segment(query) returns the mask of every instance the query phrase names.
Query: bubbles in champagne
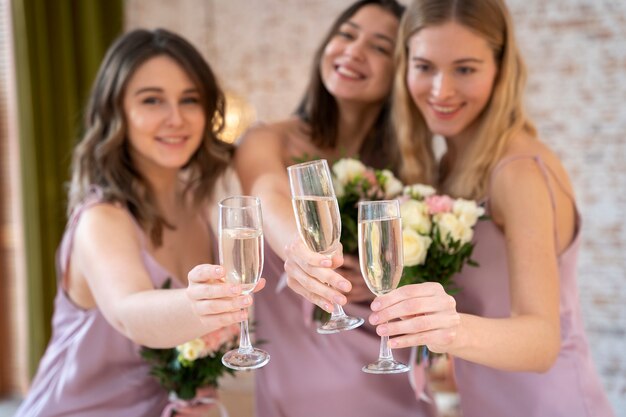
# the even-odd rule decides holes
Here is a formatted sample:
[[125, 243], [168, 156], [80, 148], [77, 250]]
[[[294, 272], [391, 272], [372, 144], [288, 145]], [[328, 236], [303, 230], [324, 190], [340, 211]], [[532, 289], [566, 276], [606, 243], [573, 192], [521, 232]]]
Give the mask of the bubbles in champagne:
[[293, 206], [297, 221], [298, 230], [301, 237], [309, 249], [315, 252], [324, 254], [333, 252], [337, 247], [341, 232], [341, 225], [337, 203], [335, 197], [299, 197], [293, 199]]
[[359, 252], [359, 257], [361, 272], [371, 292], [379, 296], [387, 293], [396, 288], [400, 281], [403, 265], [401, 218], [395, 217], [385, 219], [359, 222], [358, 226]]
[[229, 229], [222, 229], [220, 237], [220, 260], [222, 265], [225, 269], [228, 283], [243, 284], [243, 293], [248, 293], [252, 291], [260, 277], [263, 266], [263, 235], [261, 230], [249, 228], [233, 228]]

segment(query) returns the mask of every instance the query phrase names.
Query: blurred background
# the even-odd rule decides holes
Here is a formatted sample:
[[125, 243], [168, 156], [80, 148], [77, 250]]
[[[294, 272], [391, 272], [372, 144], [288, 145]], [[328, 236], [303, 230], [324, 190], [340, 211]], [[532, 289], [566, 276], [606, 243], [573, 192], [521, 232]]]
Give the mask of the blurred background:
[[[81, 112], [95, 73], [108, 44], [125, 29], [164, 27], [182, 34], [198, 47], [217, 74], [228, 96], [228, 129], [224, 139], [233, 141], [250, 123], [281, 119], [292, 113], [304, 89], [314, 51], [333, 20], [353, 0], [56, 0], [0, 0], [0, 342], [0, 395], [0, 416], [8, 415], [26, 389], [49, 338], [52, 301], [56, 291], [54, 253], [65, 223], [66, 196], [64, 184], [69, 178], [70, 151], [80, 133]], [[579, 262], [579, 288], [585, 323], [595, 363], [617, 415], [626, 416], [626, 229], [623, 222], [626, 211], [626, 0], [507, 0], [515, 21], [518, 38], [529, 69], [528, 109], [544, 140], [557, 152], [572, 177], [583, 222], [583, 245]], [[241, 411], [231, 415], [252, 415], [253, 374], [244, 374], [223, 384], [222, 397]]]

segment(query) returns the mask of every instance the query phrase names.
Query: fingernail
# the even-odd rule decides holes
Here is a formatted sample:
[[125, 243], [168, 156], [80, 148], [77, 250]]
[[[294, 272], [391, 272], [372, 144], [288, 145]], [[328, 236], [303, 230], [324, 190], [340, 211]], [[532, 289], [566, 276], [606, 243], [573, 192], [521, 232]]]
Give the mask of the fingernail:
[[389, 342], [389, 346], [392, 348], [394, 348], [398, 347], [399, 343], [395, 340], [390, 340]]
[[244, 306], [250, 305], [252, 301], [252, 298], [249, 296], [245, 296], [241, 301], [241, 305]]
[[324, 303], [323, 308], [328, 312], [332, 312], [332, 309], [330, 305], [326, 303]]
[[384, 325], [377, 327], [377, 331], [378, 335], [383, 336], [387, 334], [388, 332], [388, 327]]
[[373, 301], [371, 305], [371, 309], [374, 310], [378, 310], [380, 307], [380, 302], [376, 301]]
[[345, 291], [349, 291], [350, 289], [350, 285], [349, 283], [344, 281], [344, 282], [339, 283], [339, 286], [341, 290]]
[[338, 304], [342, 304], [344, 300], [344, 297], [339, 295], [337, 295], [333, 297], [334, 302]]
[[371, 324], [375, 324], [378, 323], [379, 319], [379, 316], [376, 314], [374, 314], [370, 316], [370, 322]]
[[320, 265], [323, 267], [331, 267], [332, 265], [332, 261], [328, 259], [327, 259], [320, 261]]
[[217, 266], [215, 269], [215, 273], [219, 275], [222, 275], [223, 273], [223, 268], [221, 266]]

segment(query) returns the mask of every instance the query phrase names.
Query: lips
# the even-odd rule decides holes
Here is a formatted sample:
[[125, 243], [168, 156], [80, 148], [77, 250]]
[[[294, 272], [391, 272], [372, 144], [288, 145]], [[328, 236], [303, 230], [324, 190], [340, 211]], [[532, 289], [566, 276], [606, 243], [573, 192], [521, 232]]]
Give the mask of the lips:
[[155, 139], [160, 142], [171, 145], [175, 145], [180, 144], [186, 141], [187, 140], [187, 136], [160, 136]]
[[346, 78], [356, 80], [360, 80], [365, 79], [365, 75], [355, 70], [354, 69], [344, 65], [336, 65], [335, 67], [335, 71], [343, 77]]
[[446, 105], [430, 103], [431, 108], [437, 117], [444, 118], [450, 118], [454, 116], [459, 111], [464, 107], [464, 104]]

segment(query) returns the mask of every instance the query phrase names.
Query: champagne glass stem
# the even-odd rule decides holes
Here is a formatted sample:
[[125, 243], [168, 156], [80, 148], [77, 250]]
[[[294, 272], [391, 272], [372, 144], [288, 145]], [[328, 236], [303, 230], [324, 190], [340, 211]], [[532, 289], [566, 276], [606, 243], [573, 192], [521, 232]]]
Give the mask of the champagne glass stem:
[[385, 335], [386, 336], [381, 336], [381, 341], [379, 353], [379, 361], [384, 360], [389, 360], [393, 361], [393, 356], [392, 351], [389, 347], [388, 345], [389, 337]]
[[331, 318], [344, 317], [345, 315], [345, 313], [341, 305], [337, 304], [338, 303], [333, 303], [333, 311], [331, 314]]
[[253, 351], [249, 336], [248, 321], [247, 319], [240, 322], [240, 336], [239, 353], [248, 353]]

